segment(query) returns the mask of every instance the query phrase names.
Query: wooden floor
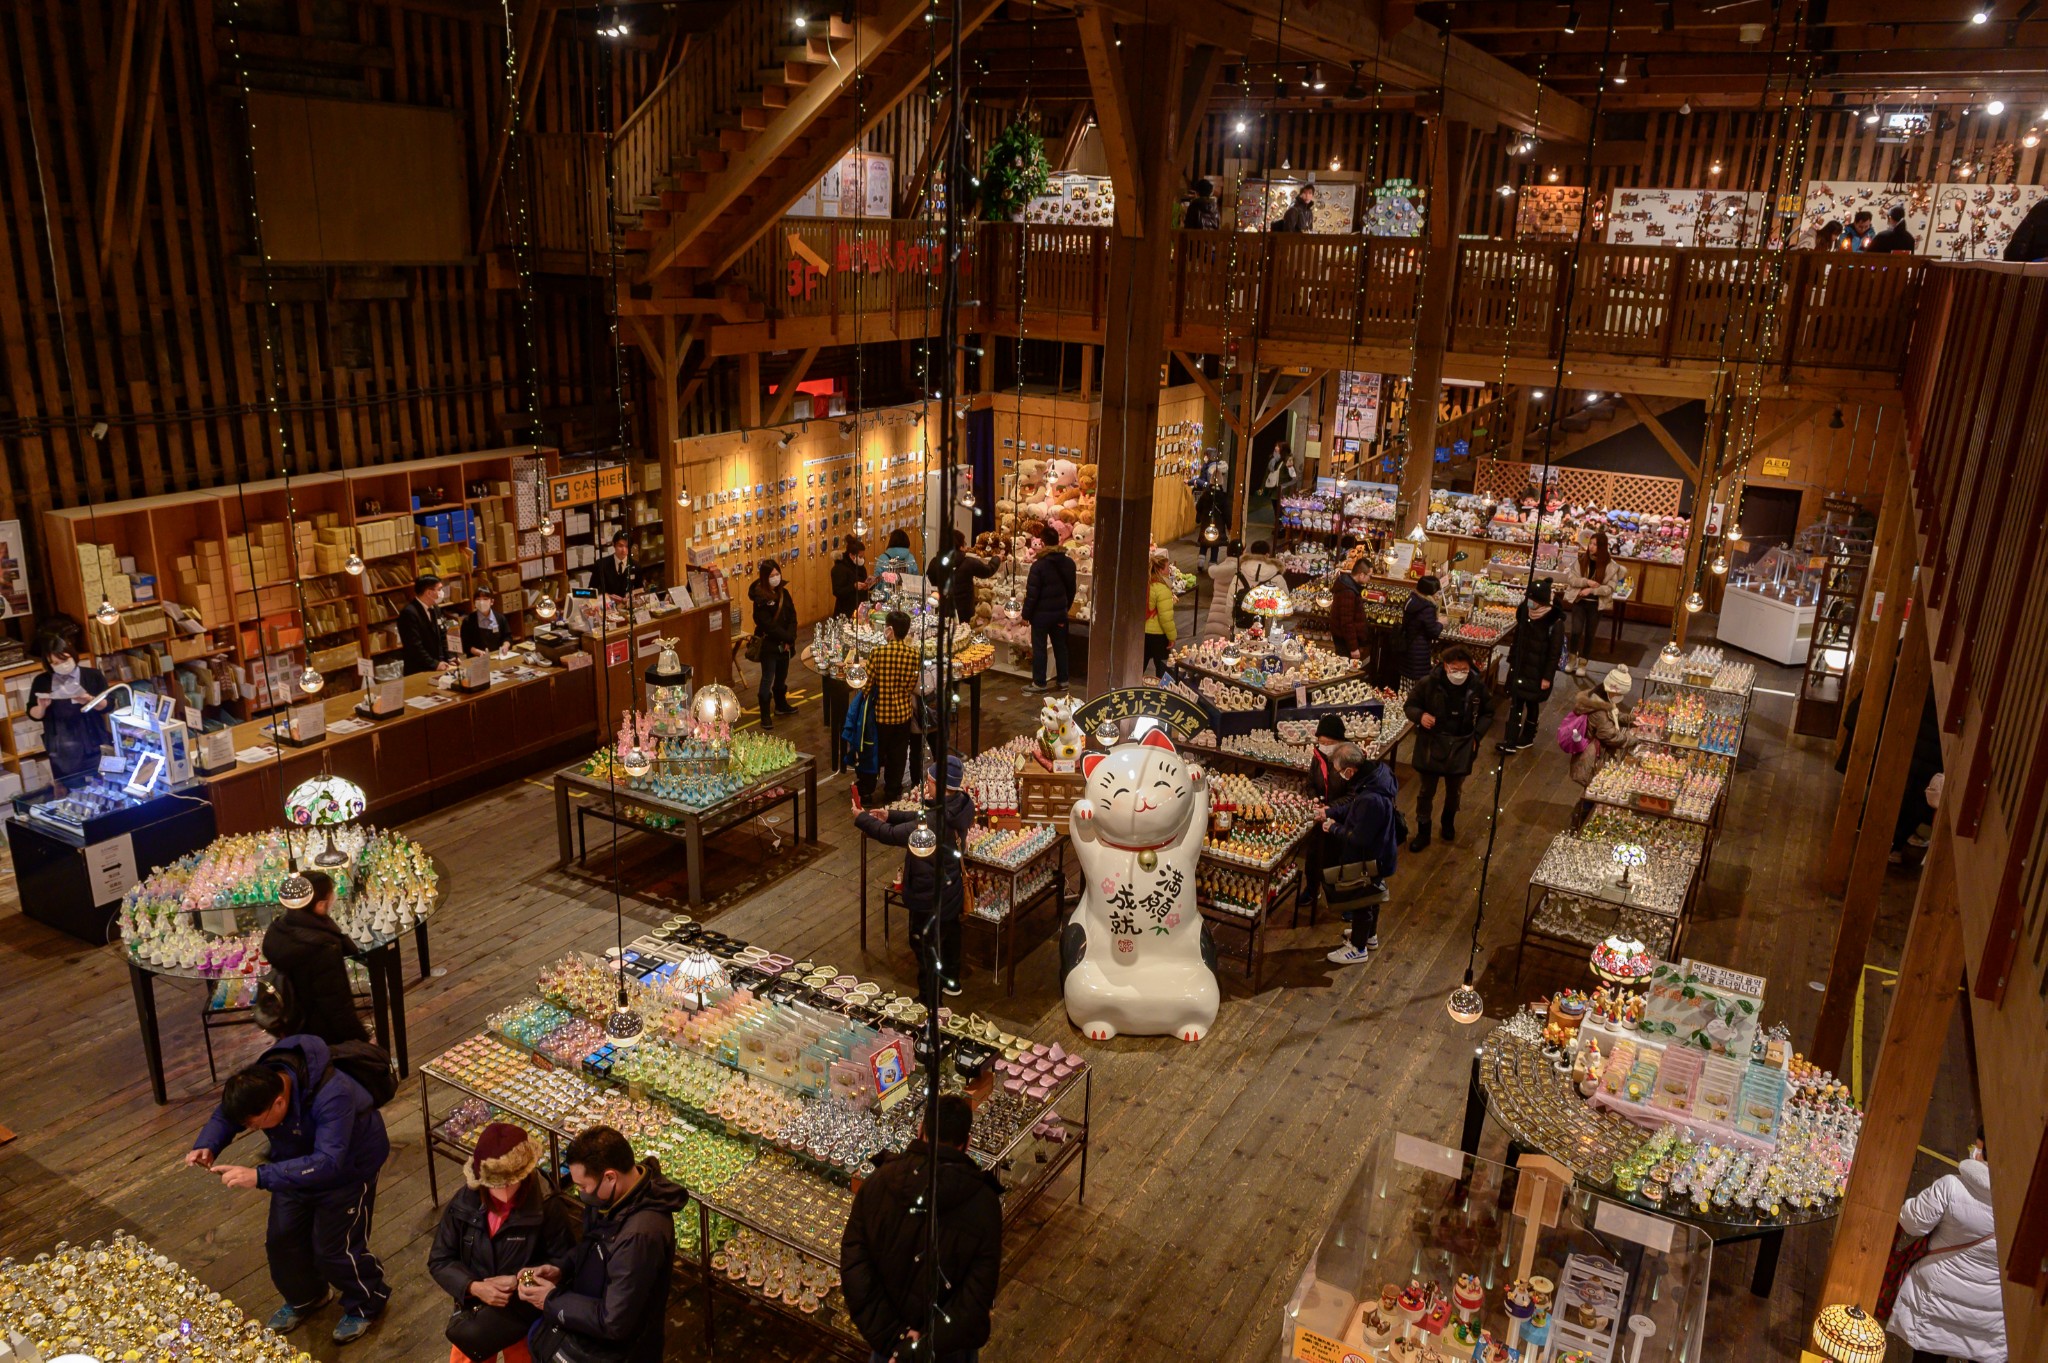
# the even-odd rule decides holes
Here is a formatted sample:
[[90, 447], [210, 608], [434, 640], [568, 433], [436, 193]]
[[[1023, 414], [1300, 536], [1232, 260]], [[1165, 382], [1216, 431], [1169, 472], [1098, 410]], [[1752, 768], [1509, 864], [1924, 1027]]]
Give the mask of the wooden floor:
[[[1455, 1143], [1475, 1032], [1450, 1023], [1442, 1004], [1464, 966], [1493, 781], [1474, 776], [1456, 845], [1404, 858], [1380, 929], [1385, 948], [1368, 966], [1343, 971], [1323, 961], [1338, 932], [1332, 924], [1276, 932], [1262, 992], [1227, 981], [1222, 1015], [1203, 1044], [1132, 1038], [1086, 1048], [1096, 1064], [1096, 1142], [1086, 1206], [1065, 1195], [1043, 1200], [1011, 1238], [989, 1360], [1248, 1361], [1276, 1358], [1280, 1307], [1368, 1143], [1389, 1127]], [[171, 1105], [151, 1103], [127, 982], [115, 949], [88, 950], [16, 913], [8, 875], [0, 908], [0, 1122], [20, 1135], [0, 1148], [0, 1253], [21, 1254], [130, 1228], [262, 1317], [275, 1304], [261, 1249], [265, 1199], [183, 1171], [179, 1161], [214, 1100], [197, 1025], [197, 986], [160, 986]], [[416, 1062], [469, 1034], [560, 951], [601, 948], [614, 934], [611, 895], [600, 882], [555, 870], [552, 792], [527, 779], [409, 825], [448, 871], [448, 902], [433, 924], [434, 959], [446, 974], [411, 985], [407, 1005]], [[1769, 976], [1768, 1014], [1809, 1035], [1837, 916], [1815, 882], [1838, 783], [1826, 745], [1789, 737], [1790, 696], [1762, 694], [1689, 954]], [[913, 978], [906, 951], [856, 944], [857, 841], [847, 817], [843, 780], [823, 785], [822, 845], [790, 859], [788, 826], [735, 831], [716, 843], [720, 929], [903, 985]], [[355, 1358], [445, 1358], [439, 1332], [448, 1305], [423, 1272], [434, 1223], [410, 1088], [389, 1110], [394, 1148], [382, 1182], [373, 1242], [397, 1291], [389, 1316]], [[1514, 943], [1527, 877], [1575, 795], [1548, 734], [1506, 770], [1484, 937], [1481, 988], [1495, 1017], [1513, 1007]], [[1715, 1262], [1710, 1339], [1743, 1345], [1708, 1357], [1795, 1359], [1830, 1231], [1822, 1227], [1792, 1233], [1772, 1298], [1749, 1296], [1750, 1246], [1732, 1247]], [[1056, 951], [1045, 943], [1020, 965], [1015, 999], [976, 973], [962, 1002], [1026, 1034], [1075, 1045], [1056, 991]], [[722, 1357], [812, 1358], [803, 1341], [721, 1311]], [[1972, 1094], [1939, 1092], [1926, 1143], [1953, 1156], [1974, 1127]], [[1014, 679], [989, 677], [984, 741], [1000, 739], [1036, 714]], [[1894, 965], [1914, 882], [1896, 871], [1886, 887], [1875, 964]], [[1584, 979], [1582, 965], [1533, 955], [1521, 995]], [[701, 1323], [683, 1301], [674, 1306], [669, 1357], [702, 1357]], [[1884, 1012], [1883, 976], [1872, 972], [1865, 1066], [1874, 1066]], [[225, 1068], [254, 1055], [251, 1031], [215, 1037]], [[783, 729], [823, 754], [817, 704]], [[319, 1358], [335, 1357], [327, 1317], [299, 1338]], [[666, 903], [627, 899], [628, 931], [667, 912]], [[1618, 655], [1633, 664], [1659, 641], [1639, 629]], [[673, 884], [672, 861], [643, 867], [651, 883]], [[893, 868], [876, 856], [868, 869], [878, 888]], [[1763, 686], [1787, 689], [1784, 671], [1767, 667]]]

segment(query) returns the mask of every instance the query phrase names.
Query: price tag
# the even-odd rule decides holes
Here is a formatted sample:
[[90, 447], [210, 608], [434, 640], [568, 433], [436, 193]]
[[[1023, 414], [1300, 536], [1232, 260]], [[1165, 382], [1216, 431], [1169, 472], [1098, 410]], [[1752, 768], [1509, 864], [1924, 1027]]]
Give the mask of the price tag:
[[189, 732], [195, 736], [200, 734], [204, 731], [203, 713], [199, 708], [187, 705], [183, 709], [184, 721]]
[[1295, 687], [1295, 705], [1299, 708], [1306, 708], [1309, 703], [1305, 684], [1298, 683]]

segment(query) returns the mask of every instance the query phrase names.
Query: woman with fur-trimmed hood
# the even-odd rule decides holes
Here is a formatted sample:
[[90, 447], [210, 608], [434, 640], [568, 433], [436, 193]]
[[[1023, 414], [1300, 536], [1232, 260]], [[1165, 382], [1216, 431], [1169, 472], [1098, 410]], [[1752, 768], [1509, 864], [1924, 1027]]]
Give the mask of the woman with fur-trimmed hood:
[[431, 1276], [456, 1302], [444, 1333], [453, 1347], [449, 1363], [482, 1363], [508, 1350], [506, 1363], [526, 1360], [525, 1338], [540, 1312], [517, 1298], [518, 1276], [522, 1270], [561, 1260], [577, 1240], [580, 1217], [573, 1203], [559, 1195], [541, 1171], [541, 1150], [525, 1130], [508, 1122], [491, 1122], [478, 1135], [475, 1151], [464, 1169], [467, 1186], [453, 1197], [443, 1212], [427, 1262]]

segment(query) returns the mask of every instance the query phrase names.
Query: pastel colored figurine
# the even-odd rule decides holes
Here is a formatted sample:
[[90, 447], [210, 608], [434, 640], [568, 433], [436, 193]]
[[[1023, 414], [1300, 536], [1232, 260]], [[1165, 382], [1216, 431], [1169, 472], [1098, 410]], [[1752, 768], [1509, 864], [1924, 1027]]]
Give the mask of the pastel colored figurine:
[[1196, 870], [1208, 821], [1210, 795], [1204, 771], [1186, 762], [1165, 732], [1155, 729], [1139, 740], [1082, 758], [1086, 794], [1071, 807], [1070, 833], [1083, 878], [1083, 894], [1061, 937], [1064, 993], [1070, 1021], [1092, 1040], [1106, 1040], [1118, 1034], [1173, 1035], [1190, 1042], [1202, 1039], [1212, 1027], [1221, 997], [1214, 972], [1215, 953], [1196, 902]]

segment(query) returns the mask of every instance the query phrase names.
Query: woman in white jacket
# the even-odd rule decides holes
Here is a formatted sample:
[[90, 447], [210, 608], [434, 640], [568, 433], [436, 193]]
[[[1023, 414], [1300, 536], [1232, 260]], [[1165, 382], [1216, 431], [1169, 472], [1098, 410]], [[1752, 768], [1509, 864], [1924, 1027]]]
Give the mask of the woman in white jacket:
[[1915, 1363], [1930, 1363], [1943, 1358], [1967, 1359], [1975, 1363], [2005, 1363], [2007, 1352], [2002, 1307], [2000, 1255], [1995, 1239], [1988, 1166], [1980, 1157], [1964, 1158], [1955, 1174], [1944, 1175], [1902, 1207], [1898, 1224], [1910, 1235], [1928, 1234], [1929, 1253], [1909, 1270], [1901, 1283], [1887, 1328], [1913, 1348]]
[[[1200, 638], [1227, 638], [1234, 632], [1233, 611], [1237, 597], [1248, 587], [1253, 587], [1285, 575], [1279, 565], [1267, 557], [1270, 548], [1265, 540], [1253, 543], [1251, 555], [1243, 555], [1241, 542], [1233, 541], [1226, 556], [1207, 569], [1213, 584], [1210, 601], [1200, 632]], [[1241, 572], [1243, 585], [1238, 585]]]

